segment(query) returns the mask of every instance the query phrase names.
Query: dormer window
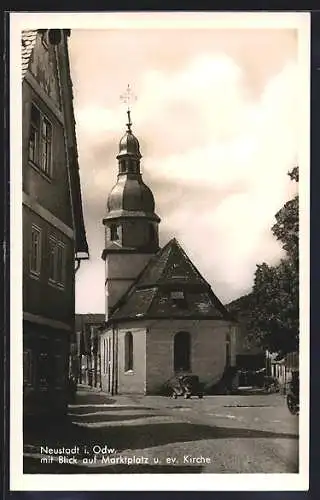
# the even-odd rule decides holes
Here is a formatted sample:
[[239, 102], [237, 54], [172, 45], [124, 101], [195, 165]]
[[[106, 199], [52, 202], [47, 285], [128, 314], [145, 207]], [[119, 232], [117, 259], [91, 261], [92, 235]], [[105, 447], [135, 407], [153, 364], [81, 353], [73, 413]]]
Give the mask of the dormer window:
[[170, 297], [172, 302], [178, 307], [182, 309], [185, 309], [187, 306], [186, 298], [185, 296], [185, 292], [182, 290], [174, 290], [170, 292]]
[[111, 241], [115, 241], [119, 240], [118, 227], [116, 224], [112, 224], [110, 227], [110, 237]]

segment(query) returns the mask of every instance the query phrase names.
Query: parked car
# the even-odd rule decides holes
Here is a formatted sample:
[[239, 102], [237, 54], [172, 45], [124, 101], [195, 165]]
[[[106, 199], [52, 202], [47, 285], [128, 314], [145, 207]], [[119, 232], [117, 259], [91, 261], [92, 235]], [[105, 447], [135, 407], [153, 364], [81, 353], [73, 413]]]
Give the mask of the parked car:
[[175, 376], [171, 379], [168, 382], [169, 395], [176, 399], [178, 396], [182, 396], [186, 399], [189, 399], [193, 394], [201, 398], [203, 397], [203, 389], [201, 384], [197, 375], [187, 374], [180, 374]]

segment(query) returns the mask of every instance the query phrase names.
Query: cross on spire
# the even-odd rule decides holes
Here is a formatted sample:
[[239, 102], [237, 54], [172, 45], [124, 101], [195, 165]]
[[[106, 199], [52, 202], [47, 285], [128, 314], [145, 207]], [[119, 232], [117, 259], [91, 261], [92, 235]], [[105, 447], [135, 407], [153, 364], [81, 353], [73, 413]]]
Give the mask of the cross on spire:
[[130, 84], [128, 84], [125, 92], [122, 94], [120, 96], [121, 101], [127, 104], [128, 106], [127, 112], [128, 118], [128, 124], [127, 122], [128, 131], [131, 132], [131, 128], [132, 124], [131, 119], [131, 113], [130, 104], [138, 99], [137, 98], [136, 96], [132, 91]]

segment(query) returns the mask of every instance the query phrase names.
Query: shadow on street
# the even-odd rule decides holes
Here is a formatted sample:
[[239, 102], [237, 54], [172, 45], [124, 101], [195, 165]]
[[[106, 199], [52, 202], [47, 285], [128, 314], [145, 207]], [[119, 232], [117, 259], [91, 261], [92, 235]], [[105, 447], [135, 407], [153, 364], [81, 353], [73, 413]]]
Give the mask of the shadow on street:
[[[103, 394], [80, 392], [77, 397], [74, 405], [70, 405], [70, 413], [64, 421], [58, 422], [47, 422], [41, 425], [34, 424], [24, 430], [24, 449], [27, 454], [24, 458], [24, 473], [80, 473], [84, 471], [84, 467], [75, 465], [54, 463], [50, 464], [40, 463], [39, 457], [33, 456], [40, 453], [40, 446], [73, 448], [79, 446], [79, 459], [84, 458], [84, 445], [90, 453], [86, 457], [93, 456], [92, 446], [97, 445], [114, 448], [118, 452], [140, 450], [176, 443], [183, 443], [204, 440], [245, 438], [252, 439], [288, 439], [297, 440], [298, 436], [294, 434], [261, 430], [203, 424], [194, 422], [175, 421], [175, 417], [171, 413], [143, 406], [127, 405], [105, 407], [114, 403], [114, 399], [108, 398]], [[203, 466], [199, 465], [180, 466], [176, 465], [134, 465], [130, 466], [130, 473], [182, 473], [201, 472]], [[85, 473], [113, 473], [128, 472], [128, 465], [112, 465], [105, 467], [85, 466]], [[152, 419], [166, 416], [167, 422], [160, 422]]]

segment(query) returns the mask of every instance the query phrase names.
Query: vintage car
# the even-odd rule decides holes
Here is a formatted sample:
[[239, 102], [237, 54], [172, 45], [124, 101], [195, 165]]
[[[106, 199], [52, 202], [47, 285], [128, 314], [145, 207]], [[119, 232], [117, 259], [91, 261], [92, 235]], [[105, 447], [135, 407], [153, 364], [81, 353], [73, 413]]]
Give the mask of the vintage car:
[[167, 385], [169, 394], [171, 397], [176, 398], [179, 396], [183, 396], [185, 399], [189, 399], [193, 395], [203, 398], [203, 388], [201, 384], [197, 375], [189, 374], [178, 374], [169, 380]]

